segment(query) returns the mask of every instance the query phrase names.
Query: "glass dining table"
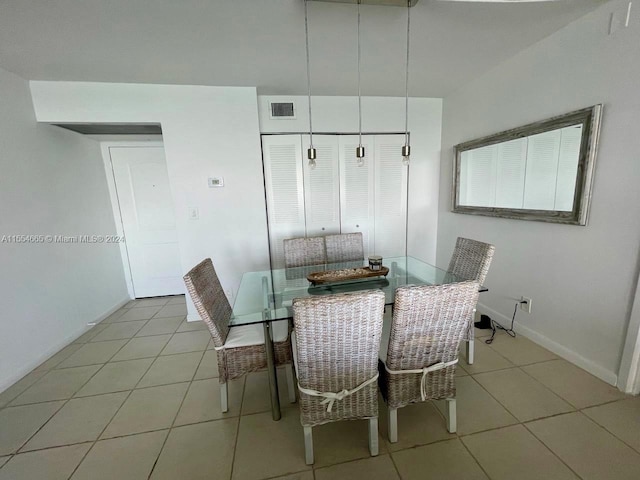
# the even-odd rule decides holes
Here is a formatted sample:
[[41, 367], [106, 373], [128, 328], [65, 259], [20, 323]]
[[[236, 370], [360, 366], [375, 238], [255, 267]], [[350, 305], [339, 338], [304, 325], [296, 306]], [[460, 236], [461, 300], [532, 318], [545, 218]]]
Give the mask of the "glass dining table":
[[[312, 296], [355, 292], [373, 289], [378, 289], [384, 291], [386, 305], [394, 305], [396, 288], [407, 285], [442, 285], [466, 280], [449, 272], [410, 256], [384, 258], [382, 265], [388, 269], [387, 276], [383, 275], [354, 280], [347, 280], [318, 284], [313, 284], [306, 278], [311, 274], [356, 268], [365, 266], [365, 261], [334, 263], [293, 268], [267, 270], [244, 273], [237, 293], [229, 326], [234, 327], [255, 324], [263, 324], [273, 420], [277, 420], [281, 418], [276, 369], [271, 331], [273, 322], [293, 320], [292, 304], [294, 299]], [[480, 291], [488, 291], [482, 285]]]

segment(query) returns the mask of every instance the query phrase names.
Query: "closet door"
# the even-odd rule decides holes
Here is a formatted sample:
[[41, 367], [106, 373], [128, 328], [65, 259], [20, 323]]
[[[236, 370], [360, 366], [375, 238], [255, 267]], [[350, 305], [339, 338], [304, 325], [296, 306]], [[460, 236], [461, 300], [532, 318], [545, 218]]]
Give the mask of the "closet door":
[[366, 135], [362, 137], [362, 143], [365, 148], [364, 165], [358, 166], [356, 160], [356, 149], [359, 143], [358, 135], [340, 135], [339, 140], [340, 191], [340, 213], [341, 233], [352, 233], [361, 232], [363, 236], [364, 253], [366, 257], [375, 253], [374, 210], [374, 143], [373, 136]]
[[401, 148], [404, 143], [403, 135], [376, 135], [374, 139], [375, 171], [375, 253], [384, 257], [399, 256], [406, 255], [407, 188], [407, 181], [408, 167], [402, 164]]
[[271, 257], [273, 268], [284, 268], [283, 239], [305, 236], [305, 213], [302, 162], [302, 148], [300, 135], [264, 135], [262, 139], [266, 194], [269, 225], [269, 237], [271, 249]]
[[302, 140], [303, 147], [301, 152], [304, 181], [305, 215], [306, 221], [306, 237], [321, 236], [340, 232], [340, 206], [338, 138], [336, 135], [313, 135], [313, 142], [317, 152], [316, 166], [313, 170], [308, 166], [307, 153], [309, 146], [309, 135], [303, 135]]

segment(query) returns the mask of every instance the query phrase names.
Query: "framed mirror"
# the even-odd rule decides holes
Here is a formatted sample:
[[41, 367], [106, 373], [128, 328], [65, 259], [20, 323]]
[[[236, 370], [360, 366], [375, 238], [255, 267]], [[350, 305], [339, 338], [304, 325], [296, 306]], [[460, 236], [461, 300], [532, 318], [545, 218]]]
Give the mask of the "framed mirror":
[[455, 156], [452, 194], [453, 198], [453, 212], [460, 213], [579, 225], [587, 224], [602, 111], [602, 104], [460, 144], [454, 147]]

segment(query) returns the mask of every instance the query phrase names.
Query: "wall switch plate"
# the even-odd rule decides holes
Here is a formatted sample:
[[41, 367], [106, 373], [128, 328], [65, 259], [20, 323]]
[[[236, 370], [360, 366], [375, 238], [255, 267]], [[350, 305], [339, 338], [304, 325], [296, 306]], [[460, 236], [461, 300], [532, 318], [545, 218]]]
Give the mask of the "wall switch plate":
[[522, 296], [521, 298], [521, 302], [527, 301], [525, 302], [527, 303], [520, 303], [520, 309], [527, 312], [527, 313], [531, 313], [532, 301], [532, 300], [533, 299]]
[[199, 220], [199, 211], [198, 207], [189, 207], [188, 210], [188, 216], [190, 220]]
[[209, 178], [208, 179], [208, 184], [209, 188], [219, 187], [223, 187], [224, 185], [224, 181], [223, 177], [211, 177]]

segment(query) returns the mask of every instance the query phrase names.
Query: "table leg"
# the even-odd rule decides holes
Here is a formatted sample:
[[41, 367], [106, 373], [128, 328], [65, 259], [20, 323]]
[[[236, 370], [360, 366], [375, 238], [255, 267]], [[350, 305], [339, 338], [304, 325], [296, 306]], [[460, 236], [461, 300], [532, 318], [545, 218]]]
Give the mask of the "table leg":
[[264, 331], [267, 366], [271, 399], [272, 415], [273, 420], [277, 421], [281, 419], [281, 415], [279, 397], [274, 350], [271, 335], [272, 321], [267, 321], [263, 323]]

